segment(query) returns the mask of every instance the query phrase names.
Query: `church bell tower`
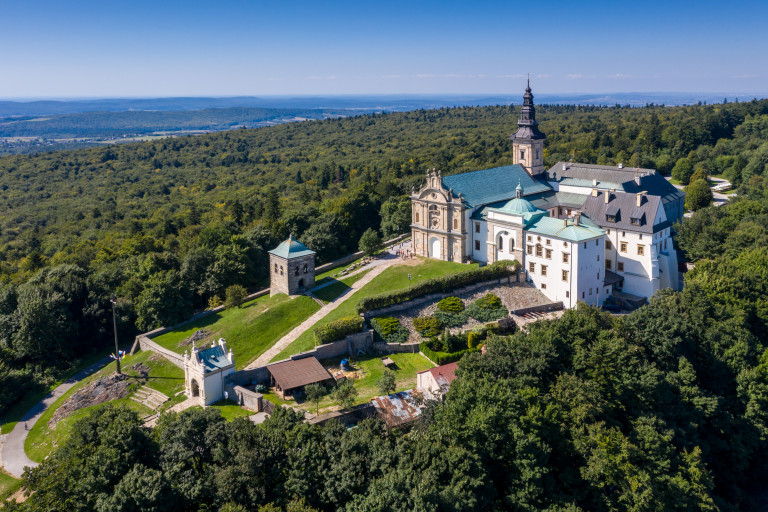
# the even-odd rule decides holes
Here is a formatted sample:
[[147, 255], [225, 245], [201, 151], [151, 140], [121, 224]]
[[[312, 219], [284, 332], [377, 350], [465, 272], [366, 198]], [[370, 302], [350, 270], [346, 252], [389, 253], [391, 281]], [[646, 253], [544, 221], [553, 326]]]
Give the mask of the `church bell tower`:
[[533, 97], [530, 85], [530, 79], [525, 92], [517, 131], [510, 136], [513, 143], [513, 164], [519, 164], [532, 176], [544, 173], [543, 148], [546, 137], [538, 128], [538, 123], [535, 118], [535, 108], [533, 104]]

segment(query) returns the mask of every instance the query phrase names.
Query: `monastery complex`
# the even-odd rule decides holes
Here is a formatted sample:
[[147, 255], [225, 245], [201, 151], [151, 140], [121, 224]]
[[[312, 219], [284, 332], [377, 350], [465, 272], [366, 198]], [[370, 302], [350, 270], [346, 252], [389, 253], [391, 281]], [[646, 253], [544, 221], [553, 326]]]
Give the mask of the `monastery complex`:
[[513, 144], [513, 165], [481, 170], [443, 177], [439, 171], [428, 171], [425, 185], [411, 193], [413, 246], [417, 255], [449, 261], [491, 263], [498, 260], [515, 259], [523, 264], [528, 280], [553, 301], [562, 301], [566, 308], [574, 307], [579, 300], [598, 307], [612, 294], [641, 301], [663, 288], [679, 289], [677, 256], [672, 241], [671, 226], [682, 219], [684, 195], [653, 169], [648, 169], [560, 162], [548, 169], [544, 167], [543, 148], [546, 137], [538, 128], [530, 85], [526, 88], [518, 129], [511, 137]]

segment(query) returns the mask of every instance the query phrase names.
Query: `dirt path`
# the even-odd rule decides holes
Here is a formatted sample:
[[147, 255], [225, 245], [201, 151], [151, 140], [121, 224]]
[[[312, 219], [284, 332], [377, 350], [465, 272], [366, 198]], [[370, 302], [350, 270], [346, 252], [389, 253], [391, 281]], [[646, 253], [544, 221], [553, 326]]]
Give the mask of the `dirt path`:
[[24, 448], [25, 441], [29, 431], [46, 410], [60, 397], [80, 381], [106, 366], [113, 359], [106, 357], [74, 375], [49, 393], [46, 397], [27, 412], [6, 437], [0, 452], [0, 461], [7, 472], [20, 479], [26, 466], [35, 467], [39, 464], [27, 457]]

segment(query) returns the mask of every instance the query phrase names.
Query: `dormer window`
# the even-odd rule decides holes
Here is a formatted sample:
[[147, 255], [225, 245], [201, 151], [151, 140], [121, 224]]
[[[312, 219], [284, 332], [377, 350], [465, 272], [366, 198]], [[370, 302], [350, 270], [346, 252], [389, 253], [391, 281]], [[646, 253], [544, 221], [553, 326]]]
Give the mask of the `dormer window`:
[[631, 224], [637, 226], [641, 225], [640, 224], [640, 219], [638, 218], [631, 218]]
[[616, 216], [614, 215], [606, 215], [607, 222], [615, 223], [616, 221]]

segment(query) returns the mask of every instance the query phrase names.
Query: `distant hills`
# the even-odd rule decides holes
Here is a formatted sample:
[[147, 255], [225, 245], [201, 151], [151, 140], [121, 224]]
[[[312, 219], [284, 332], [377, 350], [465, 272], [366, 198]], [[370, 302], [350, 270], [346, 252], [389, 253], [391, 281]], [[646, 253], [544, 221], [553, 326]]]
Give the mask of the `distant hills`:
[[[285, 97], [222, 97], [132, 98], [66, 100], [0, 101], [0, 153], [27, 153], [74, 148], [154, 136], [164, 136], [227, 130], [243, 127], [250, 128], [303, 120], [342, 117], [379, 112], [392, 112], [460, 106], [512, 105], [521, 103], [521, 94], [504, 95], [444, 95], [440, 96], [410, 95]], [[722, 103], [725, 97], [729, 101], [750, 101], [754, 96], [705, 93], [612, 93], [604, 94], [536, 95], [537, 104], [578, 105], [616, 105], [643, 106], [647, 104], [666, 105], [683, 105], [701, 103]]]

